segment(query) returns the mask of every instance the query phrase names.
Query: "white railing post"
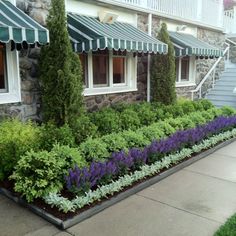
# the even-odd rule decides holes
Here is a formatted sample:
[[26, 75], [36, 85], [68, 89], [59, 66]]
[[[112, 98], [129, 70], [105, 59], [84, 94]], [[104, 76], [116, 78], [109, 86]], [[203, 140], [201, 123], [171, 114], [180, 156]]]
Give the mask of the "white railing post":
[[202, 19], [202, 14], [203, 0], [198, 0], [197, 3], [197, 17], [198, 21], [201, 21]]
[[216, 69], [214, 69], [213, 72], [212, 84], [212, 88], [214, 88], [215, 84], [215, 79]]
[[199, 97], [201, 100], [202, 96], [202, 87], [200, 87], [199, 92]]

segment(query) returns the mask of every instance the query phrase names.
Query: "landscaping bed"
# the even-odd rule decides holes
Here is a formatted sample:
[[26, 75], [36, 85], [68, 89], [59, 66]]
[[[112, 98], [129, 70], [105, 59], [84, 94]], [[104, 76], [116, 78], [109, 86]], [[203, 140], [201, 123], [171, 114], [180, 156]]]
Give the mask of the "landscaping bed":
[[[89, 113], [79, 118], [72, 126], [64, 125], [57, 128], [52, 122], [40, 126], [30, 122], [24, 124], [16, 120], [3, 121], [0, 125], [0, 191], [15, 201], [27, 206], [35, 212], [63, 229], [68, 227], [139, 191], [212, 152], [216, 149], [225, 145], [236, 137], [236, 111], [230, 108], [215, 109], [208, 101], [203, 100], [198, 102], [182, 101], [174, 105], [160, 107], [156, 104], [148, 104], [122, 105], [94, 113]], [[104, 121], [108, 122], [111, 126], [104, 126]]]

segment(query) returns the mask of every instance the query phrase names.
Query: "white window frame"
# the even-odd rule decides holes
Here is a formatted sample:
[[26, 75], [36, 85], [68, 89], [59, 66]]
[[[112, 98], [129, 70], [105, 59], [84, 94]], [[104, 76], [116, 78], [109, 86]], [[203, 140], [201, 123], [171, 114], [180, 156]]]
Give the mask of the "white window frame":
[[97, 87], [93, 85], [93, 56], [92, 52], [89, 52], [87, 56], [88, 62], [87, 61], [88, 69], [88, 87], [84, 89], [84, 96], [100, 95], [105, 94], [107, 94], [129, 92], [137, 91], [137, 55], [134, 56], [133, 53], [127, 53], [125, 62], [125, 83], [119, 84], [114, 84], [113, 81], [113, 57], [120, 57], [117, 55], [113, 55], [113, 51], [109, 50], [108, 65], [108, 86], [106, 87]]
[[112, 68], [113, 66], [113, 58], [124, 58], [124, 83], [115, 83], [113, 82], [114, 80], [114, 72], [112, 76], [112, 81], [114, 87], [118, 86], [117, 87], [127, 86], [127, 58], [126, 56], [118, 55], [112, 55]]
[[179, 68], [178, 69], [179, 74], [175, 76], [177, 76], [176, 87], [194, 86], [196, 85], [195, 79], [196, 77], [196, 61], [195, 56], [190, 56], [189, 59], [189, 80], [187, 81], [182, 81], [181, 78], [181, 73], [182, 67], [181, 69], [182, 63], [182, 57], [177, 58], [179, 63], [178, 64]]
[[11, 46], [8, 42], [8, 44], [6, 44], [6, 70], [7, 70], [6, 74], [7, 86], [7, 90], [0, 92], [0, 104], [5, 104], [21, 102], [21, 89], [20, 82], [19, 63], [19, 56], [17, 50], [11, 51]]

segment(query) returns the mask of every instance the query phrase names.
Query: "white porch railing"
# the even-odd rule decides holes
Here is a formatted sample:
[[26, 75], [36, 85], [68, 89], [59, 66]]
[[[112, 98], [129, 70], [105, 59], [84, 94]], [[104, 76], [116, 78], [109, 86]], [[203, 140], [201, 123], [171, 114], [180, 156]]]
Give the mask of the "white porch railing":
[[234, 9], [226, 10], [224, 13], [224, 30], [226, 34], [235, 34], [236, 32], [236, 7], [232, 8]]
[[181, 20], [187, 22], [199, 24], [217, 28], [223, 28], [223, 0], [97, 0], [109, 4], [113, 4], [124, 7], [138, 10], [163, 16], [168, 18]]
[[194, 94], [197, 94], [197, 98], [201, 99], [202, 97], [202, 88], [205, 83], [206, 85], [206, 82], [210, 84], [208, 87], [214, 88], [215, 84], [215, 81], [216, 69], [220, 62], [225, 59], [228, 60], [229, 60], [229, 55], [230, 45], [229, 43], [225, 43], [227, 47], [226, 48], [223, 53], [223, 56], [218, 58], [216, 62], [213, 65], [206, 75], [204, 77], [202, 80], [195, 89], [191, 91], [191, 97], [193, 101], [195, 99]]

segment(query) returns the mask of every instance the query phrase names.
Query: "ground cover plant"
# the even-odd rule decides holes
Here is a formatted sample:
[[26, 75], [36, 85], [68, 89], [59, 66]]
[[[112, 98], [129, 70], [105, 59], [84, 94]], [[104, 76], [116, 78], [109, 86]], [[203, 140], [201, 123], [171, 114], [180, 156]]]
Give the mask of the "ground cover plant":
[[[122, 104], [93, 113], [84, 114], [76, 119], [72, 125], [65, 124], [59, 127], [51, 122], [40, 125], [31, 122], [23, 123], [17, 120], [7, 120], [0, 123], [0, 161], [2, 165], [0, 168], [1, 180], [10, 180], [14, 185], [14, 190], [29, 202], [33, 202], [37, 199], [44, 199], [49, 205], [56, 205], [64, 212], [74, 210], [89, 203], [112, 194], [153, 173], [159, 171], [164, 167], [166, 168], [192, 154], [198, 152], [219, 142], [234, 136], [235, 132], [236, 119], [235, 110], [227, 107], [220, 109], [213, 107], [211, 103], [205, 100], [194, 102], [182, 100], [174, 105], [166, 106], [155, 103], [144, 103], [128, 105]], [[105, 116], [107, 122], [112, 124], [110, 130], [102, 124], [102, 120]], [[70, 194], [70, 200], [64, 199], [64, 194]], [[131, 121], [134, 117], [140, 119], [136, 122]], [[121, 120], [126, 120], [125, 125], [120, 124]], [[63, 200], [60, 205], [58, 199]]]
[[235, 214], [227, 220], [225, 224], [220, 227], [214, 235], [215, 236], [235, 236], [236, 234], [236, 214]]

